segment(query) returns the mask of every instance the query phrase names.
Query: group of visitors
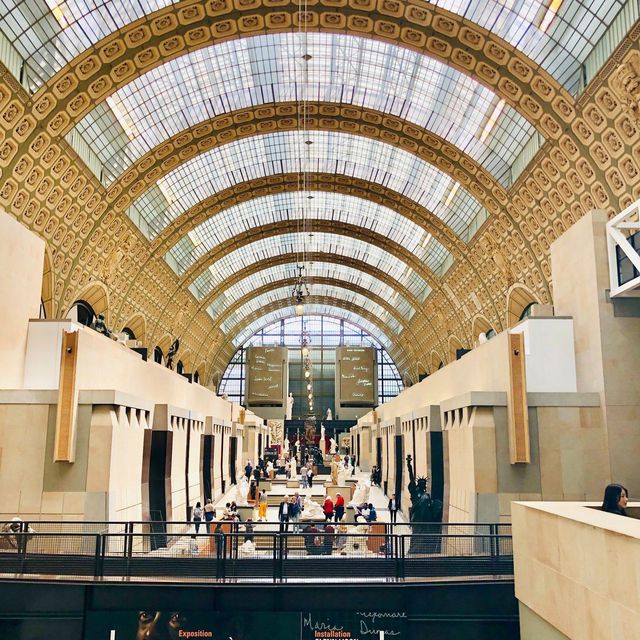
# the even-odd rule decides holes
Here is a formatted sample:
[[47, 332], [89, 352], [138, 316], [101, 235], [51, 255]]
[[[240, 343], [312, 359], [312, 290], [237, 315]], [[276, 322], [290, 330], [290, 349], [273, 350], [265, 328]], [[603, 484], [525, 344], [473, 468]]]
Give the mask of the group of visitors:
[[303, 509], [303, 504], [300, 495], [296, 491], [294, 495], [291, 499], [287, 494], [279, 505], [278, 518], [280, 525], [280, 531], [284, 532], [288, 531], [289, 522], [293, 522], [293, 532], [296, 533], [299, 531], [299, 519]]
[[371, 485], [381, 487], [382, 475], [381, 469], [377, 466], [373, 466], [371, 472], [370, 477]]
[[377, 520], [377, 511], [372, 503], [365, 503], [356, 506], [356, 518], [359, 516], [363, 518], [367, 523], [376, 522]]
[[325, 517], [325, 521], [335, 520], [335, 522], [339, 522], [343, 520], [345, 509], [345, 503], [344, 498], [340, 493], [336, 493], [335, 503], [329, 495], [327, 495], [323, 504], [323, 512]]
[[314, 476], [313, 467], [312, 463], [310, 461], [305, 464], [301, 465], [300, 474], [300, 484], [302, 488], [313, 488], [313, 480]]

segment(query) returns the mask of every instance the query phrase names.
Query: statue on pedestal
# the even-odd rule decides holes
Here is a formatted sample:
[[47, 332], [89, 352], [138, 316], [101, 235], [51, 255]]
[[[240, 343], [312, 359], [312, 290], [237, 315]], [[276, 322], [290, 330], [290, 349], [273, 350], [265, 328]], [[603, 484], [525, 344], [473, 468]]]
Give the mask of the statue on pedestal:
[[331, 480], [333, 485], [339, 485], [339, 471], [340, 463], [339, 465], [340, 458], [333, 457], [331, 463]]
[[337, 452], [337, 443], [334, 437], [330, 438], [330, 454], [334, 456]]
[[440, 549], [440, 533], [442, 517], [442, 503], [438, 500], [433, 500], [427, 490], [427, 478], [421, 477], [416, 480], [412, 464], [412, 456], [408, 454], [406, 460], [410, 480], [408, 487], [412, 505], [409, 510], [410, 518], [412, 525], [412, 536], [409, 551], [411, 553], [437, 553]]
[[314, 501], [312, 499], [310, 495], [307, 495], [304, 500], [303, 507], [303, 511], [300, 519], [304, 521], [324, 521], [325, 517], [324, 513], [321, 507]]
[[292, 417], [292, 411], [294, 403], [294, 398], [292, 393], [290, 392], [286, 400], [286, 419], [291, 421]]
[[243, 475], [241, 480], [236, 489], [236, 504], [243, 506], [247, 506], [248, 504], [247, 498], [248, 498], [250, 487], [246, 476]]
[[326, 420], [328, 421], [332, 420], [332, 413], [331, 408], [328, 408], [326, 414]]
[[361, 480], [357, 484], [353, 497], [349, 504], [351, 506], [357, 507], [358, 506], [369, 502], [369, 497], [371, 486], [370, 482]]
[[326, 454], [326, 446], [325, 433], [325, 429], [324, 424], [321, 423], [320, 438], [319, 445], [322, 455]]

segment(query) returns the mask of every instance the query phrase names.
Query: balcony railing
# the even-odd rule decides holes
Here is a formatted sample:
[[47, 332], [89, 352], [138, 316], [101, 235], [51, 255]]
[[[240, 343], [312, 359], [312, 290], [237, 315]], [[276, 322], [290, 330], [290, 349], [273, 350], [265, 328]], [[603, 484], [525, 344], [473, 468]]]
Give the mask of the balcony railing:
[[182, 582], [243, 581], [355, 581], [451, 578], [463, 579], [478, 576], [511, 577], [513, 568], [510, 525], [490, 523], [457, 524], [435, 523], [349, 525], [333, 531], [324, 529], [325, 523], [290, 523], [286, 531], [277, 523], [256, 523], [255, 531], [246, 531], [243, 524], [224, 522], [217, 531], [213, 522], [208, 533], [204, 522], [196, 535], [193, 523], [124, 522], [120, 523], [48, 522], [31, 523], [38, 530], [29, 532], [28, 523], [22, 523], [19, 532], [0, 534], [0, 576], [7, 578], [49, 579], [54, 575], [57, 579], [146, 580], [162, 579]]

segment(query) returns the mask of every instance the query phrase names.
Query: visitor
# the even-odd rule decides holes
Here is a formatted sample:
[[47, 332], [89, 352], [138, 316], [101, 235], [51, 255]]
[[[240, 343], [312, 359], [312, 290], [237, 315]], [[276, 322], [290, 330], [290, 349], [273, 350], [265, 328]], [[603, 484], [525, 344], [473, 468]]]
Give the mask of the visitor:
[[601, 509], [606, 512], [624, 516], [628, 515], [626, 511], [628, 500], [628, 490], [623, 486], [617, 483], [613, 483], [608, 485], [605, 489], [603, 501]]
[[217, 522], [214, 532], [214, 536], [216, 545], [216, 555], [218, 559], [222, 558], [224, 556], [225, 542], [225, 535], [222, 530], [222, 526], [221, 522]]
[[335, 529], [331, 524], [327, 524], [324, 530], [323, 551], [323, 555], [332, 555], [333, 549], [333, 545], [335, 537]]
[[230, 519], [234, 521], [239, 521], [239, 515], [237, 506], [235, 501], [232, 501], [229, 507]]
[[250, 479], [252, 472], [253, 468], [251, 463], [248, 459], [245, 468], [245, 475], [248, 481]]
[[335, 521], [340, 522], [344, 516], [345, 506], [344, 497], [338, 492], [336, 494], [336, 498], [334, 506], [335, 516]]
[[388, 504], [388, 508], [390, 516], [390, 522], [394, 524], [396, 523], [397, 517], [398, 503], [396, 499], [396, 494], [394, 493], [391, 497]]
[[324, 502], [323, 507], [323, 512], [325, 517], [325, 521], [330, 521], [333, 519], [334, 511], [334, 506], [331, 497], [327, 495]]
[[206, 524], [206, 529], [207, 533], [210, 533], [210, 529], [211, 523], [215, 516], [215, 509], [210, 498], [206, 500], [206, 503], [204, 509], [204, 513]]
[[370, 480], [372, 485], [376, 485], [377, 483], [377, 467], [374, 465], [372, 468], [370, 476]]
[[302, 502], [299, 492], [296, 491], [294, 495], [293, 499], [291, 503], [291, 520], [293, 523], [293, 532], [298, 534], [299, 530], [299, 521], [300, 515], [303, 509]]
[[256, 499], [257, 486], [255, 480], [251, 479], [249, 491], [249, 497], [252, 502], [255, 503]]
[[291, 516], [291, 512], [288, 494], [284, 499], [279, 506], [278, 516], [280, 524], [280, 532], [286, 532], [288, 529], [288, 524]]
[[314, 475], [313, 470], [314, 469], [310, 468], [307, 473], [307, 477], [308, 487], [311, 488], [313, 487], [313, 479]]
[[268, 504], [266, 490], [261, 490], [259, 496], [258, 502], [259, 514], [259, 521], [267, 521], [267, 510]]
[[304, 466], [301, 466], [300, 475], [300, 479], [302, 488], [307, 488], [308, 484], [308, 478], [307, 480], [308, 471], [306, 465], [302, 465]]
[[351, 456], [351, 461], [352, 471], [351, 475], [355, 475], [356, 465], [356, 456], [354, 455]]
[[259, 486], [261, 476], [261, 472], [260, 467], [255, 467], [253, 471], [253, 477], [257, 486]]
[[368, 505], [368, 514], [367, 521], [371, 523], [377, 521], [377, 512], [374, 505], [370, 502]]
[[197, 501], [195, 506], [193, 510], [193, 518], [195, 529], [196, 534], [198, 534], [203, 514], [203, 510], [200, 501]]
[[245, 542], [249, 541], [253, 542], [254, 535], [254, 526], [252, 518], [248, 518], [244, 526], [245, 531], [244, 540]]

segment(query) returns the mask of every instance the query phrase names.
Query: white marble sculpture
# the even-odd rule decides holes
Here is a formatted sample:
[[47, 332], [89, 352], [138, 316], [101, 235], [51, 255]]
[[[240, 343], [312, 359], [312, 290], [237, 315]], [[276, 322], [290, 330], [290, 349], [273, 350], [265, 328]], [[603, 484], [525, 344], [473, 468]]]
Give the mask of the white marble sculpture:
[[328, 408], [327, 411], [326, 416], [326, 420], [328, 421], [332, 420], [332, 413], [331, 408]]
[[286, 436], [284, 439], [284, 445], [283, 449], [285, 454], [287, 454], [289, 453], [290, 445], [289, 440]]
[[330, 438], [330, 454], [332, 455], [336, 454], [337, 450], [337, 443], [334, 437]]
[[346, 486], [346, 480], [348, 476], [348, 472], [346, 468], [345, 468], [343, 464], [338, 464], [338, 483], [336, 483], [340, 486]]
[[352, 499], [349, 503], [350, 506], [357, 506], [369, 502], [369, 497], [371, 486], [370, 482], [366, 480], [360, 480], [358, 482]]
[[247, 500], [249, 492], [249, 483], [246, 476], [243, 475], [241, 481], [236, 487], [236, 504], [239, 506], [247, 506], [248, 504]]
[[238, 547], [238, 552], [240, 556], [252, 557], [256, 555], [256, 551], [254, 543], [250, 540], [246, 540], [243, 544]]
[[303, 511], [300, 517], [301, 520], [306, 521], [311, 521], [324, 520], [325, 518], [322, 508], [314, 501], [312, 499], [310, 495], [307, 495], [304, 500], [303, 507]]
[[320, 439], [319, 444], [320, 449], [323, 455], [326, 453], [325, 429], [324, 424], [321, 423]]
[[286, 403], [286, 419], [291, 421], [292, 417], [292, 411], [294, 402], [294, 398], [292, 393], [290, 392], [287, 398]]
[[266, 465], [267, 476], [267, 480], [272, 478], [272, 473], [274, 469], [273, 463], [269, 460]]

